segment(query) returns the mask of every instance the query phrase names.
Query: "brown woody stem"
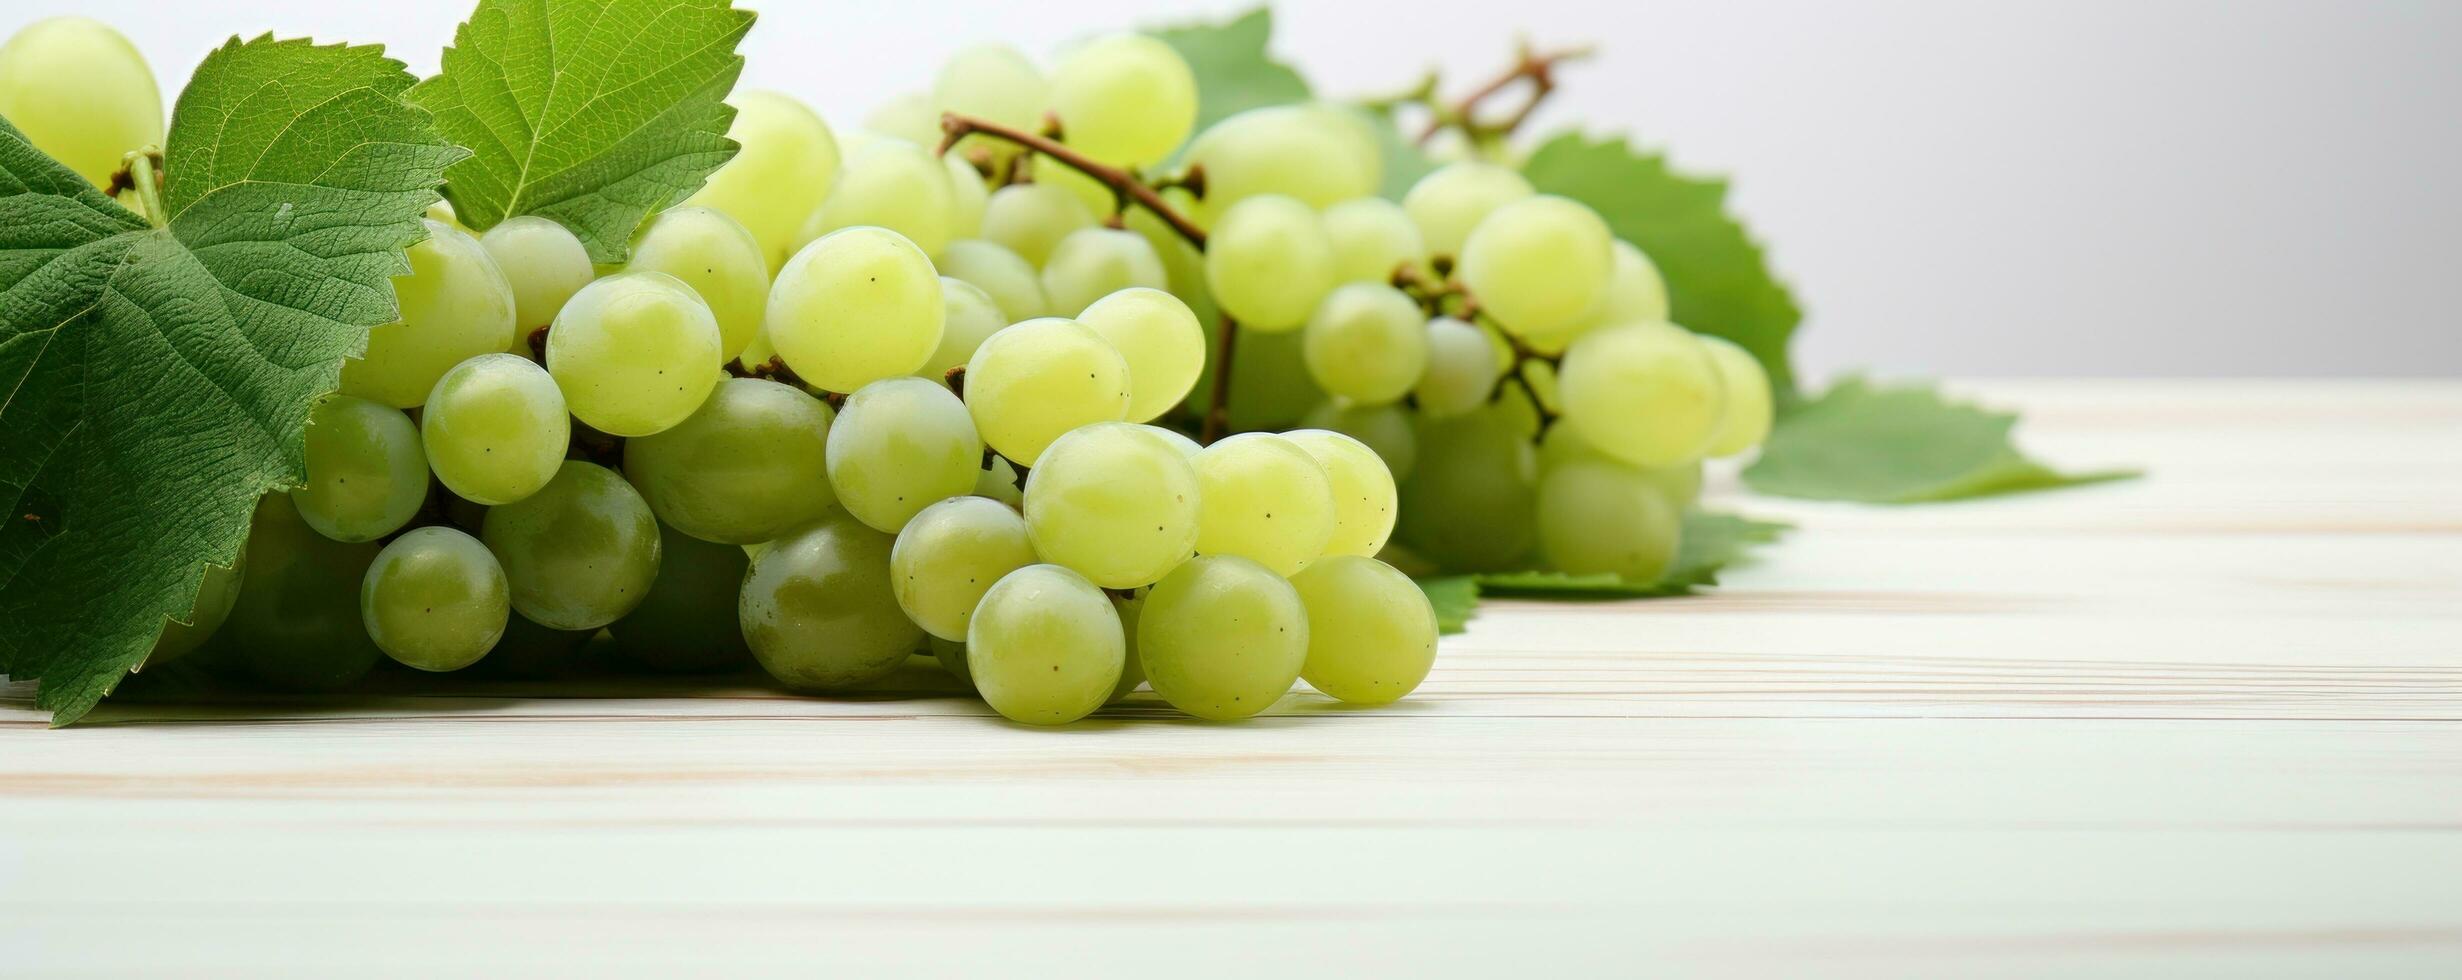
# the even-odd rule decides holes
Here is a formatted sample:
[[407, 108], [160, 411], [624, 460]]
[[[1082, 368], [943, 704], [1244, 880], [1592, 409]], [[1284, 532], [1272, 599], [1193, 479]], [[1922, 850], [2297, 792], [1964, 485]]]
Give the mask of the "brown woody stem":
[[942, 117], [943, 141], [938, 152], [945, 153], [967, 135], [982, 134], [1014, 143], [1073, 168], [1105, 185], [1117, 195], [1142, 207], [1154, 214], [1194, 247], [1201, 250], [1205, 247], [1206, 233], [1165, 201], [1157, 191], [1127, 171], [1094, 161], [1053, 139], [1033, 132], [954, 113], [945, 113]]
[[[1440, 108], [1419, 135], [1416, 142], [1424, 146], [1447, 127], [1456, 127], [1474, 138], [1508, 136], [1524, 123], [1555, 88], [1554, 70], [1561, 65], [1586, 59], [1595, 51], [1587, 46], [1540, 52], [1525, 45], [1518, 52], [1515, 64], [1462, 98], [1448, 108]], [[1515, 111], [1493, 122], [1481, 122], [1477, 111], [1490, 99], [1525, 80], [1529, 83], [1529, 95]]]

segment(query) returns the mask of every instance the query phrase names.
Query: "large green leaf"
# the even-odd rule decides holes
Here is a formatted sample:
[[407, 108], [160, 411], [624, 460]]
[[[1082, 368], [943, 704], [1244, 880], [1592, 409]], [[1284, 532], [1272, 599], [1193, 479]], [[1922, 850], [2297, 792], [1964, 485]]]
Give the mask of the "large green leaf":
[[1755, 463], [1743, 475], [1760, 492], [1804, 498], [1882, 503], [1932, 502], [2100, 482], [2131, 477], [2136, 471], [2117, 470], [2065, 475], [2019, 453], [2009, 438], [2017, 416], [1946, 399], [1931, 385], [1877, 387], [1857, 377], [1840, 381], [1820, 396], [1804, 402], [1780, 420]]
[[482, 230], [512, 216], [534, 214], [557, 220], [578, 235], [595, 263], [621, 262], [642, 219], [692, 194], [737, 148], [725, 135], [734, 113], [725, 101], [743, 66], [735, 47], [752, 25], [753, 13], [732, 9], [726, 0], [483, 0], [443, 54], [441, 73], [414, 88], [410, 99], [434, 113], [438, 129], [473, 152], [448, 170], [448, 194], [462, 223]]
[[426, 113], [401, 100], [413, 79], [376, 47], [320, 46], [265, 37], [228, 43], [208, 56], [178, 101], [169, 135], [161, 200], [168, 227], [154, 228], [33, 148], [14, 128], [0, 124], [0, 387], [0, 488], [12, 501], [0, 528], [0, 673], [41, 681], [37, 702], [64, 724], [82, 716], [142, 661], [169, 618], [188, 616], [207, 563], [230, 564], [245, 537], [253, 504], [265, 492], [297, 485], [305, 475], [300, 436], [311, 404], [335, 387], [341, 360], [363, 348], [367, 330], [396, 316], [390, 278], [409, 271], [403, 252], [423, 235], [421, 219], [457, 150], [436, 135]]
[[1194, 132], [1201, 132], [1222, 119], [1249, 109], [1306, 101], [1311, 97], [1311, 89], [1295, 69], [1273, 57], [1268, 48], [1273, 29], [1272, 9], [1261, 7], [1221, 24], [1190, 24], [1148, 32], [1175, 48], [1189, 64], [1198, 83], [1199, 111]]
[[1752, 353], [1763, 365], [1783, 398], [1795, 388], [1788, 346], [1802, 314], [1785, 285], [1777, 280], [1747, 229], [1725, 210], [1727, 186], [1723, 180], [1691, 178], [1673, 172], [1662, 156], [1635, 151], [1623, 138], [1595, 140], [1571, 132], [1543, 144], [1524, 165], [1524, 173], [1539, 190], [1582, 201], [1598, 211], [1619, 237], [1637, 246], [1657, 264], [1667, 281], [1674, 320], [1695, 330], [1728, 338]]

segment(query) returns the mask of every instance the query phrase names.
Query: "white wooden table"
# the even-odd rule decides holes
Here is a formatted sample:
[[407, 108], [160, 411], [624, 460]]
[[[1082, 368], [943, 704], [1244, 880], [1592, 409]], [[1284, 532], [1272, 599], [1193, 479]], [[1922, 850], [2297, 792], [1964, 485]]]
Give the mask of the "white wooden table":
[[1347, 711], [1304, 692], [1244, 726], [1180, 721], [1149, 701], [1066, 731], [1025, 730], [948, 696], [806, 701], [756, 689], [258, 703], [197, 708], [107, 707], [86, 727], [48, 732], [21, 684], [0, 705], [0, 975], [762, 974], [832, 964], [855, 976], [909, 973], [1239, 975], [2462, 976], [2462, 383], [2132, 383], [1968, 385], [2028, 411], [2027, 444], [2064, 465], [2146, 464], [2144, 481], [1977, 503], [1886, 510], [1731, 498], [1741, 510], [1800, 521], [1801, 531], [1714, 596], [1606, 604], [1490, 603], [1413, 699], [1391, 710]]

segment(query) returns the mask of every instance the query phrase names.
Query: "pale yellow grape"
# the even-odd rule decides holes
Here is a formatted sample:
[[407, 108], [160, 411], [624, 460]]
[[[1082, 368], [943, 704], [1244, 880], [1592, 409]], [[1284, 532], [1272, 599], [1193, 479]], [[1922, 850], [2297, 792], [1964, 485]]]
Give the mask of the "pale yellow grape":
[[0, 114], [36, 148], [49, 155], [98, 188], [106, 187], [128, 153], [164, 144], [164, 117], [161, 93], [147, 63], [128, 39], [106, 24], [86, 17], [60, 16], [33, 21], [0, 46]]
[[927, 91], [916, 90], [899, 93], [876, 106], [862, 121], [862, 128], [871, 132], [912, 142], [919, 145], [936, 147], [943, 136], [939, 113], [932, 107], [931, 94]]
[[1422, 414], [1435, 419], [1465, 414], [1486, 403], [1497, 385], [1502, 370], [1488, 336], [1474, 325], [1449, 317], [1438, 317], [1426, 323], [1425, 334], [1428, 352], [1426, 369], [1413, 387], [1414, 402]]
[[1046, 318], [1023, 322], [997, 332], [976, 350], [964, 381], [964, 400], [982, 437], [996, 453], [1031, 468], [1053, 440], [1080, 426], [1126, 418], [1130, 384], [1126, 362], [1107, 340], [1073, 319]]
[[1037, 128], [1049, 102], [1049, 83], [1030, 59], [1010, 45], [983, 42], [958, 49], [943, 64], [934, 81], [931, 98], [935, 113], [957, 113], [1025, 129]]
[[998, 305], [1003, 325], [1051, 315], [1051, 307], [1044, 293], [1035, 267], [1009, 248], [986, 240], [967, 239], [951, 243], [936, 261], [936, 267], [942, 275], [962, 280], [979, 288]]
[[1157, 253], [1144, 237], [1130, 230], [1097, 227], [1076, 230], [1056, 245], [1041, 271], [1041, 282], [1052, 306], [1066, 315], [1075, 316], [1100, 298], [1124, 289], [1140, 287], [1159, 290], [1169, 287], [1168, 276]]
[[720, 330], [708, 307], [690, 287], [668, 275], [652, 272], [623, 272], [594, 281], [568, 301], [549, 332], [545, 361], [575, 418], [605, 433], [629, 437], [650, 435], [679, 423], [698, 409], [722, 375]]
[[1500, 206], [1479, 223], [1461, 249], [1457, 273], [1485, 311], [1511, 332], [1541, 336], [1579, 323], [1605, 291], [1613, 264], [1612, 236], [1603, 220], [1586, 205], [1557, 195], [1537, 195]]
[[1123, 421], [1079, 427], [1054, 441], [1030, 471], [1024, 493], [1024, 514], [1037, 551], [1046, 560], [1070, 567], [1105, 588], [1124, 589], [1151, 584], [1192, 555], [1198, 539], [1200, 514], [1198, 481], [1189, 459], [1176, 445], [1156, 435], [1160, 430]]
[[1095, 215], [1086, 205], [1066, 190], [1047, 181], [1010, 185], [993, 192], [988, 199], [979, 237], [1003, 246], [1038, 268], [1044, 265], [1054, 248], [1072, 232], [1096, 226]]
[[676, 207], [659, 213], [635, 235], [627, 270], [665, 273], [690, 286], [709, 308], [720, 330], [720, 361], [737, 358], [762, 330], [770, 281], [769, 268], [758, 241], [740, 223], [723, 212], [705, 207]]
[[1325, 469], [1312, 455], [1281, 435], [1246, 433], [1225, 438], [1204, 448], [1193, 461], [1199, 487], [1200, 515], [1197, 552], [1209, 555], [1235, 555], [1255, 560], [1280, 575], [1292, 574], [1324, 554], [1335, 528], [1336, 508], [1331, 480]]
[[545, 488], [521, 500], [486, 510], [480, 538], [500, 562], [511, 589], [511, 605], [523, 616], [540, 625], [559, 630], [595, 630], [623, 617], [643, 601], [656, 577], [661, 558], [660, 530], [648, 505], [623, 477], [599, 465], [568, 460]]
[[1127, 644], [1119, 616], [1103, 591], [1075, 572], [1058, 565], [1038, 564], [1012, 571], [985, 594], [970, 623], [965, 645], [968, 676], [988, 705], [1010, 720], [1033, 724], [1063, 724], [1083, 718], [1109, 700], [1124, 671]]
[[306, 482], [290, 495], [301, 517], [322, 536], [345, 543], [372, 541], [400, 529], [414, 517], [427, 496], [426, 462], [417, 428], [402, 411], [360, 398], [335, 394], [318, 403], [311, 413], [304, 438]]
[[1401, 481], [1397, 540], [1450, 572], [1501, 571], [1525, 567], [1535, 536], [1536, 460], [1524, 421], [1509, 407], [1518, 400], [1511, 399], [1453, 419], [1424, 419], [1418, 428], [1419, 458], [1410, 475]]
[[826, 391], [850, 392], [880, 378], [911, 374], [925, 364], [939, 345], [945, 307], [938, 275], [923, 249], [894, 231], [860, 226], [831, 233], [804, 247], [782, 268], [771, 287], [766, 332], [779, 355], [802, 379]]
[[1598, 462], [1626, 468], [1641, 476], [1679, 511], [1691, 507], [1701, 496], [1704, 466], [1697, 461], [1665, 467], [1638, 467], [1609, 456], [1592, 446], [1567, 424], [1549, 427], [1537, 449], [1538, 472], [1541, 478], [1563, 466], [1578, 462]]
[[947, 371], [969, 361], [980, 344], [1010, 322], [988, 294], [973, 284], [945, 275], [941, 279], [944, 304], [944, 324], [940, 341], [931, 357], [914, 374], [946, 385]]
[[1186, 139], [1194, 125], [1198, 104], [1197, 84], [1190, 66], [1173, 47], [1147, 34], [1117, 33], [1093, 39], [1069, 51], [1052, 72], [1049, 101], [1068, 145], [1094, 159], [1114, 165], [1141, 166], [1162, 161]]
[[1187, 160], [1205, 170], [1206, 182], [1203, 210], [1206, 215], [1223, 216], [1225, 209], [1257, 195], [1292, 196], [1314, 209], [1376, 194], [1381, 178], [1382, 161], [1372, 135], [1359, 120], [1337, 107], [1307, 104], [1272, 106], [1245, 111], [1216, 122], [1190, 144]]
[[829, 480], [843, 508], [870, 527], [894, 534], [921, 509], [946, 498], [968, 493], [975, 484], [984, 446], [962, 401], [942, 385], [917, 377], [896, 377], [869, 383], [848, 397], [828, 435], [826, 461]]
[[365, 353], [344, 363], [340, 379], [340, 391], [397, 408], [417, 407], [447, 369], [473, 356], [506, 351], [516, 339], [514, 296], [508, 283], [478, 239], [441, 222], [425, 220], [427, 239], [407, 250], [412, 272], [392, 279], [400, 319], [370, 330]]
[[1204, 370], [1206, 354], [1204, 331], [1190, 307], [1169, 292], [1157, 288], [1133, 287], [1108, 294], [1085, 308], [1076, 319], [1110, 342], [1128, 365], [1131, 387], [1131, 402], [1127, 418], [1138, 423], [1157, 418], [1184, 399]]
[[1373, 405], [1397, 402], [1420, 380], [1428, 362], [1426, 319], [1418, 303], [1394, 287], [1380, 282], [1352, 282], [1337, 287], [1325, 296], [1307, 322], [1303, 334], [1303, 356], [1311, 375], [1326, 392], [1358, 404]]
[[730, 99], [737, 111], [727, 135], [741, 146], [736, 154], [710, 176], [702, 189], [683, 203], [715, 208], [736, 219], [759, 241], [770, 269], [778, 269], [793, 250], [802, 227], [831, 190], [840, 167], [839, 144], [826, 123], [808, 107], [789, 96], [774, 92], [737, 90]]
[[1300, 327], [1335, 284], [1334, 249], [1317, 214], [1301, 200], [1279, 194], [1249, 197], [1223, 211], [1208, 239], [1205, 258], [1206, 282], [1223, 311], [1248, 329], [1279, 333]]
[[934, 254], [961, 235], [959, 205], [948, 169], [925, 148], [902, 140], [878, 137], [850, 147], [833, 190], [802, 228], [799, 237], [807, 242], [841, 229], [868, 226], [889, 229], [907, 238], [927, 254]]
[[1609, 461], [1583, 460], [1554, 467], [1540, 481], [1536, 512], [1541, 555], [1551, 567], [1573, 574], [1612, 574], [1633, 582], [1648, 583], [1661, 579], [1676, 557], [1681, 531], [1680, 509], [1651, 479], [1633, 468]]
[[835, 502], [825, 458], [835, 419], [829, 406], [794, 386], [762, 379], [730, 378], [720, 382], [702, 406], [680, 424], [659, 433], [631, 440], [625, 445], [624, 471], [661, 521], [690, 536], [719, 543], [748, 544], [768, 540], [821, 516]]
[[1474, 160], [1451, 163], [1419, 179], [1403, 197], [1402, 206], [1417, 227], [1428, 254], [1458, 257], [1471, 233], [1494, 209], [1536, 193], [1529, 181], [1511, 168]]
[[527, 358], [502, 353], [483, 355], [457, 365], [440, 379], [421, 412], [420, 426], [427, 463], [438, 479], [455, 494], [478, 504], [492, 506], [513, 502], [534, 493], [552, 479], [564, 459], [570, 436], [570, 420], [562, 393], [550, 374]]
[[861, 524], [841, 511], [833, 510], [822, 519], [774, 542], [753, 558], [739, 598], [738, 614], [747, 643], [765, 670], [790, 689], [831, 692], [878, 678], [898, 668], [922, 643], [923, 633], [900, 609], [890, 584], [891, 537]]
[[1310, 633], [1306, 608], [1290, 583], [1267, 567], [1238, 556], [1201, 556], [1182, 564], [1147, 593], [1138, 615], [1137, 649], [1149, 684], [1166, 702], [1184, 712], [1210, 720], [1234, 720], [1251, 716], [1275, 703], [1299, 677], [1307, 657]]
[[1428, 252], [1417, 226], [1399, 205], [1386, 199], [1370, 197], [1341, 202], [1323, 211], [1322, 222], [1334, 249], [1338, 280], [1345, 282], [1390, 282], [1400, 268], [1422, 271]]
[[586, 248], [574, 234], [556, 221], [533, 215], [521, 215], [510, 218], [488, 230], [478, 239], [508, 283], [514, 299], [515, 345], [526, 347], [528, 333], [549, 325], [570, 297], [596, 277]]
[[1427, 676], [1437, 652], [1438, 625], [1428, 596], [1408, 576], [1371, 557], [1337, 556], [1318, 563], [1290, 579], [1308, 613], [1309, 645], [1301, 676], [1315, 689], [1347, 703], [1374, 705], [1390, 704], [1414, 690]]
[[1418, 460], [1417, 439], [1410, 413], [1400, 405], [1360, 406], [1334, 399], [1319, 404], [1303, 417], [1300, 424], [1305, 428], [1330, 430], [1350, 436], [1366, 445], [1381, 458], [1397, 481], [1408, 476]]
[[1725, 412], [1717, 434], [1711, 441], [1706, 451], [1708, 456], [1723, 457], [1738, 454], [1760, 445], [1769, 434], [1774, 414], [1771, 386], [1766, 372], [1751, 354], [1731, 341], [1719, 337], [1697, 335], [1718, 368], [1725, 393]]
[[[989, 188], [985, 176], [959, 153], [951, 153], [940, 158], [952, 189], [952, 210], [951, 235], [953, 239], [970, 239], [979, 235], [988, 205]], [[937, 142], [927, 142], [920, 145], [930, 148], [937, 147]]]
[[1026, 522], [1012, 506], [980, 496], [962, 496], [943, 500], [921, 510], [897, 535], [891, 555], [892, 586], [899, 605], [909, 618], [935, 638], [962, 642], [981, 596], [1005, 574], [1038, 561]]
[[1687, 330], [1662, 322], [1610, 327], [1585, 334], [1563, 357], [1560, 379], [1564, 423], [1571, 425], [1586, 441], [1611, 457], [1641, 466], [1664, 467], [1693, 461], [1705, 455], [1723, 428], [1727, 399], [1723, 374], [1707, 347]]
[[1397, 484], [1390, 470], [1373, 449], [1357, 439], [1338, 432], [1319, 429], [1304, 429], [1286, 433], [1282, 436], [1314, 458], [1326, 471], [1334, 501], [1334, 528], [1324, 548], [1325, 554], [1371, 556], [1381, 551], [1390, 536], [1398, 516]]

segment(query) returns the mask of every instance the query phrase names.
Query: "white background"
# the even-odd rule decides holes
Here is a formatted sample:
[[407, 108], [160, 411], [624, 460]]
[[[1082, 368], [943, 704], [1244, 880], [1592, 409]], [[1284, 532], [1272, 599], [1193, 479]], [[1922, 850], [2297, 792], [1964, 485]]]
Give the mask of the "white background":
[[[1815, 374], [1853, 367], [1963, 375], [2462, 375], [2462, 321], [2453, 314], [2462, 256], [2462, 1], [2122, 0], [1627, 2], [1622, 0], [1420, 0], [1410, 4], [1286, 3], [1276, 46], [1329, 95], [1357, 95], [1399, 86], [1440, 65], [1456, 91], [1502, 65], [1519, 30], [1546, 44], [1597, 40], [1604, 56], [1570, 72], [1541, 129], [1583, 123], [1670, 148], [1681, 166], [1735, 175], [1735, 205], [1755, 225], [1811, 313], [1798, 353]], [[1154, 3], [903, 0], [889, 3], [767, 4], [748, 42], [745, 84], [793, 91], [845, 125], [890, 93], [927, 84], [942, 55], [959, 43], [1002, 37], [1037, 55], [1074, 36], [1157, 20]], [[298, 0], [93, 4], [7, 0], [0, 31], [53, 12], [101, 13], [135, 38], [169, 89], [223, 36], [264, 31], [385, 44], [424, 73], [469, 5]], [[1198, 2], [1160, 20], [1222, 14], [1243, 4]]]

